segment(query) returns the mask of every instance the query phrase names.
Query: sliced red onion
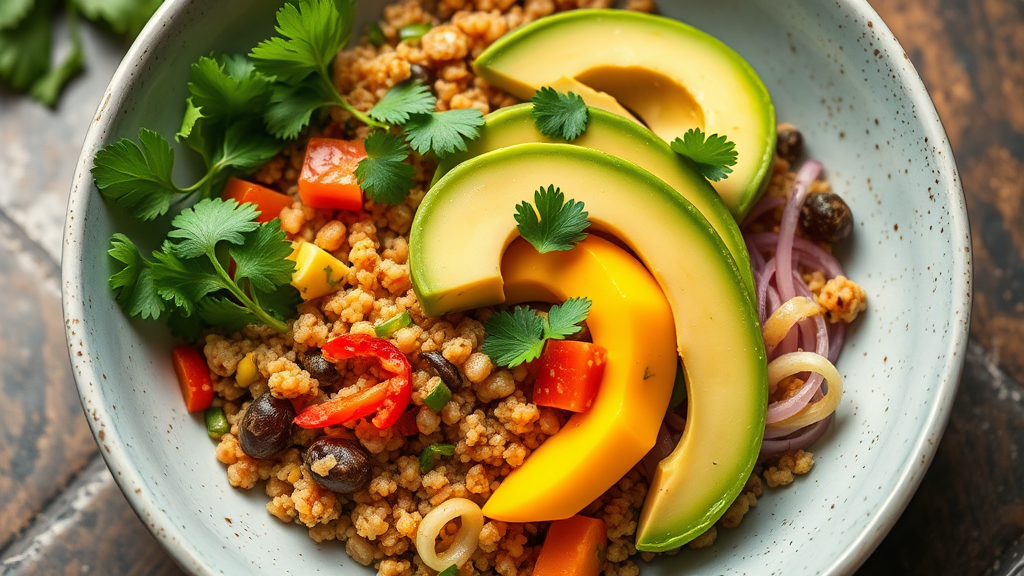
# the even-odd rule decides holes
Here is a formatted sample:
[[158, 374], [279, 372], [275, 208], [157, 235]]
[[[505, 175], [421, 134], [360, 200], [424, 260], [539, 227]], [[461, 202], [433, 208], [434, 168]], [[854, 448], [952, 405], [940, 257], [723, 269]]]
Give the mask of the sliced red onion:
[[828, 359], [834, 364], [836, 363], [844, 345], [846, 330], [847, 328], [845, 323], [840, 322], [831, 325], [832, 327], [832, 333], [829, 345]]
[[777, 272], [776, 281], [781, 301], [786, 301], [795, 296], [795, 291], [792, 281], [792, 251], [799, 215], [811, 184], [819, 174], [822, 168], [821, 164], [814, 160], [806, 160], [798, 172], [795, 179], [790, 197], [784, 209], [779, 232], [779, 240], [776, 252]]
[[769, 284], [775, 271], [775, 261], [771, 258], [762, 269], [761, 273], [755, 277], [755, 286], [756, 298], [758, 306], [759, 321], [763, 325], [768, 316], [767, 305], [768, 301], [767, 294], [769, 288]]
[[756, 278], [764, 268], [766, 263], [765, 259], [760, 250], [755, 247], [752, 243], [745, 239], [745, 243], [747, 248], [748, 254], [750, 258], [752, 270]]
[[785, 198], [774, 196], [766, 196], [749, 212], [741, 227], [747, 226], [769, 212], [774, 210], [785, 203]]
[[766, 439], [762, 443], [759, 455], [759, 461], [795, 450], [805, 449], [811, 446], [823, 435], [834, 416], [834, 413], [821, 420], [799, 430], [791, 436], [770, 440]]
[[[847, 276], [836, 258], [817, 244], [804, 238], [794, 237], [792, 246], [794, 255], [798, 264], [810, 269], [822, 270], [829, 279], [842, 275]], [[774, 253], [777, 249], [780, 236], [772, 231], [745, 235], [748, 246], [748, 251], [752, 252], [757, 251], [764, 253]]]
[[765, 440], [777, 439], [785, 437], [797, 432], [801, 428], [766, 428], [764, 436]]

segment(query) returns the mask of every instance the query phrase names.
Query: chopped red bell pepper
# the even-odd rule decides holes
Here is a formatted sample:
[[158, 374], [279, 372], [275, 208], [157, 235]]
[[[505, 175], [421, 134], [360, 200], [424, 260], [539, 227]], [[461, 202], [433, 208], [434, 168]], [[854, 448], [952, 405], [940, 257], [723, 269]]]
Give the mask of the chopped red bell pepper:
[[607, 352], [602, 346], [586, 342], [559, 340], [549, 340], [546, 345], [539, 359], [539, 368], [532, 401], [537, 405], [558, 408], [575, 412], [584, 412], [590, 408], [601, 384], [606, 362]]
[[203, 356], [195, 348], [188, 346], [181, 346], [173, 349], [172, 354], [172, 360], [185, 402], [186, 408], [188, 412], [204, 411], [211, 406], [214, 394], [208, 366]]
[[419, 433], [418, 425], [416, 421], [418, 410], [414, 409], [406, 410], [395, 424], [395, 429], [402, 435], [406, 437], [417, 436]]
[[305, 205], [315, 208], [337, 209], [360, 211], [363, 207], [363, 195], [355, 174], [359, 162], [367, 156], [363, 142], [324, 138], [310, 138], [298, 184], [301, 200]]
[[256, 220], [261, 223], [267, 223], [280, 216], [281, 211], [293, 204], [293, 199], [289, 196], [247, 181], [233, 177], [229, 179], [222, 195], [223, 200], [233, 199], [240, 204], [252, 203], [260, 213]]
[[322, 348], [323, 355], [331, 361], [356, 357], [368, 357], [377, 359], [383, 369], [391, 373], [392, 377], [354, 395], [330, 400], [324, 403], [308, 406], [294, 420], [295, 424], [303, 428], [319, 428], [341, 424], [377, 412], [371, 422], [377, 427], [383, 429], [393, 426], [401, 417], [411, 398], [412, 386], [412, 375], [411, 366], [405, 355], [390, 341], [363, 334], [350, 334], [333, 339]]

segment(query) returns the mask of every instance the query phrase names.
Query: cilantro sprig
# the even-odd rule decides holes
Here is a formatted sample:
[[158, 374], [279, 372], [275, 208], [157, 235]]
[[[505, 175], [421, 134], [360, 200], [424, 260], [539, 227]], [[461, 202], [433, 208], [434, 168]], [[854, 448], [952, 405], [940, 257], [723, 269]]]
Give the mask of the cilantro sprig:
[[579, 324], [585, 320], [589, 314], [592, 303], [588, 298], [577, 297], [566, 300], [563, 304], [552, 306], [549, 310], [546, 318], [538, 315], [535, 311], [525, 306], [515, 307], [512, 312], [504, 311], [495, 313], [485, 323], [485, 338], [481, 350], [490, 357], [494, 363], [502, 366], [513, 367], [540, 357], [545, 343], [548, 339], [563, 339], [582, 330]]
[[[149, 319], [165, 317], [174, 334], [194, 340], [205, 327], [220, 326], [229, 331], [237, 331], [250, 324], [265, 324], [283, 333], [290, 329], [285, 320], [292, 314], [299, 301], [299, 293], [289, 284], [295, 263], [285, 258], [293, 251], [277, 219], [262, 225], [255, 221], [258, 213], [253, 204], [240, 205], [233, 200], [206, 199], [176, 216], [172, 222], [173, 227], [160, 249], [152, 252], [150, 260], [144, 257], [132, 240], [122, 234], [113, 235], [109, 252], [115, 263], [115, 272], [109, 282], [117, 301], [128, 316]], [[229, 272], [229, 261], [234, 263], [233, 274]]]
[[[0, 81], [19, 91], [28, 92], [32, 98], [47, 106], [53, 106], [67, 82], [81, 71], [85, 63], [84, 52], [78, 29], [80, 16], [106, 28], [118, 35], [133, 36], [138, 33], [163, 0], [112, 1], [108, 0], [0, 0]], [[59, 62], [51, 62], [55, 15], [61, 12], [63, 7], [71, 49]]]
[[96, 184], [102, 195], [131, 215], [142, 220], [151, 220], [166, 214], [172, 205], [197, 193], [204, 197], [217, 195], [229, 176], [253, 172], [275, 156], [285, 144], [267, 133], [261, 118], [270, 96], [268, 89], [271, 82], [244, 57], [231, 54], [218, 60], [204, 56], [192, 65], [189, 98], [182, 127], [175, 138], [202, 156], [206, 167], [206, 173], [191, 185], [178, 186], [172, 177], [175, 155], [167, 140], [154, 131], [142, 127], [137, 144], [126, 137], [97, 151], [92, 172]]
[[737, 153], [735, 149], [735, 143], [729, 141], [725, 135], [713, 134], [707, 137], [703, 131], [697, 128], [691, 128], [681, 138], [677, 137], [670, 145], [672, 150], [692, 161], [705, 178], [714, 182], [727, 178], [732, 172], [732, 168], [737, 162]]
[[535, 207], [524, 201], [516, 206], [515, 218], [521, 236], [529, 242], [541, 253], [552, 251], [570, 250], [588, 235], [583, 231], [589, 227], [588, 214], [584, 209], [584, 203], [571, 199], [567, 201], [560, 189], [550, 184], [547, 188], [541, 187], [534, 194]]
[[530, 100], [533, 104], [533, 114], [537, 128], [547, 137], [560, 137], [568, 141], [572, 141], [583, 133], [586, 128], [589, 117], [589, 111], [582, 97], [572, 92], [562, 93], [550, 87], [541, 87]]

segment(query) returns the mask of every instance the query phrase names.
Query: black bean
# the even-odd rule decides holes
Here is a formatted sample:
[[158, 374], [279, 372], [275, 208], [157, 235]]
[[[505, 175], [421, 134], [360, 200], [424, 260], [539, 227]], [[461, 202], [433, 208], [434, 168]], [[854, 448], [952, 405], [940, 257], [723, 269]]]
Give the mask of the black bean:
[[310, 349], [301, 360], [303, 368], [314, 378], [322, 384], [329, 385], [337, 383], [341, 377], [334, 364], [324, 358], [320, 349]]
[[810, 237], [815, 240], [833, 243], [838, 243], [849, 236], [853, 228], [853, 220], [852, 213], [849, 207], [841, 197], [832, 193], [816, 193], [809, 194], [801, 210], [801, 224]]
[[410, 78], [414, 80], [418, 80], [431, 91], [434, 92], [434, 85], [436, 77], [433, 71], [426, 67], [416, 64], [411, 64], [410, 69]]
[[462, 377], [457, 367], [445, 358], [441, 352], [427, 352], [422, 354], [423, 359], [429, 363], [435, 372], [450, 389], [454, 390], [462, 387], [463, 383]]
[[791, 164], [795, 163], [803, 154], [804, 142], [801, 132], [793, 126], [788, 124], [783, 124], [778, 127], [776, 150], [779, 156], [787, 161]]
[[[357, 443], [346, 439], [322, 436], [311, 444], [305, 456], [305, 462], [309, 467], [314, 480], [323, 487], [337, 493], [348, 494], [355, 492], [367, 486], [371, 478], [371, 468], [368, 454]], [[332, 456], [336, 459], [334, 465], [324, 476], [318, 473], [316, 464]]]
[[269, 392], [265, 392], [250, 404], [243, 417], [240, 428], [239, 437], [242, 450], [250, 457], [264, 459], [273, 457], [288, 447], [292, 424], [296, 414], [295, 408], [289, 400], [276, 398]]

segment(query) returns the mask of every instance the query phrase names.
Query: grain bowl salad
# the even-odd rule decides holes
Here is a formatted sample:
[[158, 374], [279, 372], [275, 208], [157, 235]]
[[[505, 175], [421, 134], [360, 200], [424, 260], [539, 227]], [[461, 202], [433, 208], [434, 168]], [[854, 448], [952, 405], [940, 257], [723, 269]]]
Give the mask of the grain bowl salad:
[[207, 172], [187, 186], [172, 179], [174, 154], [167, 138], [146, 128], [99, 151], [92, 176], [111, 208], [143, 220], [166, 219], [171, 230], [161, 242], [115, 234], [111, 241], [112, 289], [126, 314], [164, 322], [183, 344], [170, 351], [188, 412], [201, 413], [231, 487], [265, 492], [267, 512], [286, 524], [298, 524], [317, 542], [337, 541], [352, 559], [382, 575], [634, 575], [656, 555], [712, 546], [720, 529], [735, 529], [767, 490], [787, 486], [814, 466], [810, 448], [835, 417], [844, 384], [835, 366], [848, 326], [865, 307], [866, 293], [846, 275], [831, 250], [853, 231], [851, 210], [821, 177], [822, 165], [804, 155], [802, 134], [793, 125], [777, 124], [771, 98], [755, 71], [735, 51], [697, 29], [656, 15], [652, 0], [632, 0], [620, 11], [604, 0], [404, 0], [384, 7], [382, 19], [354, 32], [354, 0], [301, 0], [281, 6], [274, 35], [245, 54], [214, 54], [193, 63], [178, 141], [181, 151], [202, 158]]

